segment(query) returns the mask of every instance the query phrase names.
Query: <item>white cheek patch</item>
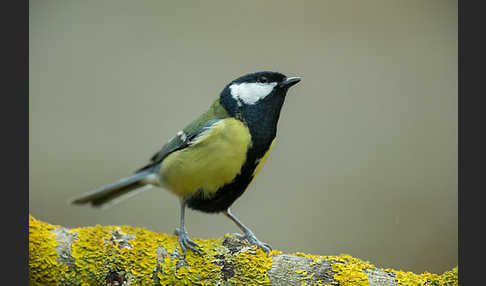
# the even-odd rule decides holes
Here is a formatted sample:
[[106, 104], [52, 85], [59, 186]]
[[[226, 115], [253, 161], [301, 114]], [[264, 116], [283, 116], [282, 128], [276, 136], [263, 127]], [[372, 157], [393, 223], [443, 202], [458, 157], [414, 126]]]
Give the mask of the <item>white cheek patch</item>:
[[260, 83], [254, 82], [256, 83], [247, 83], [233, 84], [228, 88], [230, 88], [232, 97], [237, 101], [239, 106], [241, 106], [243, 101], [246, 104], [254, 105], [253, 104], [269, 95], [277, 84], [276, 82], [268, 83]]

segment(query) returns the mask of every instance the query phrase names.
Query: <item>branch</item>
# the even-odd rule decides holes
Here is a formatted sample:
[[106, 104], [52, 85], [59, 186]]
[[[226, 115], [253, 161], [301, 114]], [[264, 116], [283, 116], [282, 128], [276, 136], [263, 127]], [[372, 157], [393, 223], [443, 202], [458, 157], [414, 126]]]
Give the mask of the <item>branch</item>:
[[343, 285], [457, 285], [457, 267], [440, 275], [425, 272], [421, 275], [390, 269], [381, 269], [369, 263], [347, 255], [333, 256], [319, 256], [300, 253], [288, 254], [273, 250], [268, 258], [264, 252], [229, 234], [219, 238], [205, 240], [195, 239], [205, 253], [202, 257], [188, 251], [185, 261], [181, 255], [177, 236], [152, 232], [145, 229], [126, 226], [99, 226], [68, 229], [39, 221], [29, 215], [29, 273], [30, 285], [324, 285], [328, 284]]

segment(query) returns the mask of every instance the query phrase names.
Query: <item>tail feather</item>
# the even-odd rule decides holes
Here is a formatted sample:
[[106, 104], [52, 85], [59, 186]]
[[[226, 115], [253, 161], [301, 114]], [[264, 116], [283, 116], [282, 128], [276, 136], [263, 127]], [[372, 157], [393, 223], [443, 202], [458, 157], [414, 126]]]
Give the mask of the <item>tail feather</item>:
[[109, 185], [105, 186], [101, 188], [88, 193], [70, 202], [73, 204], [85, 204], [89, 203], [93, 206], [98, 207], [105, 205], [110, 202], [116, 202], [123, 197], [130, 194], [139, 193], [134, 191], [147, 185], [147, 183], [144, 179], [152, 173], [148, 170], [141, 172], [137, 173], [130, 177], [121, 179]]

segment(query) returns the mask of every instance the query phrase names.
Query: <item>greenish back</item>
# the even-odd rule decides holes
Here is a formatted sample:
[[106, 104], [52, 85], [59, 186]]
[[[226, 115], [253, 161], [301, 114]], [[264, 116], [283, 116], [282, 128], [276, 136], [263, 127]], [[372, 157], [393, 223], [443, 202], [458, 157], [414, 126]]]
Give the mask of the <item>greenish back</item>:
[[184, 135], [178, 134], [172, 138], [169, 142], [164, 145], [160, 151], [153, 155], [148, 164], [136, 171], [139, 172], [155, 166], [159, 163], [166, 157], [173, 152], [183, 149], [187, 147], [189, 143], [187, 139], [190, 135], [198, 132], [207, 125], [209, 121], [218, 119], [222, 119], [230, 117], [230, 116], [226, 110], [219, 102], [219, 96], [212, 104], [207, 111], [194, 120], [183, 129]]
[[202, 114], [196, 119], [186, 126], [183, 130], [186, 134], [190, 134], [200, 129], [206, 125], [210, 120], [221, 119], [230, 117], [230, 116], [224, 107], [219, 103], [219, 96], [212, 104], [207, 111]]

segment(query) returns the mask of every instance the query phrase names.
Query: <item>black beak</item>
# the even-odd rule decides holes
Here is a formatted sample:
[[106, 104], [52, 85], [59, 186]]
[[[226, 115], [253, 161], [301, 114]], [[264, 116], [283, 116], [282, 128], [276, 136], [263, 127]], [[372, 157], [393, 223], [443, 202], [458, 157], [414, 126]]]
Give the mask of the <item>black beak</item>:
[[288, 88], [296, 84], [301, 81], [301, 78], [299, 77], [289, 77], [291, 78], [286, 78], [285, 80], [280, 83], [279, 82], [279, 87], [282, 88]]

